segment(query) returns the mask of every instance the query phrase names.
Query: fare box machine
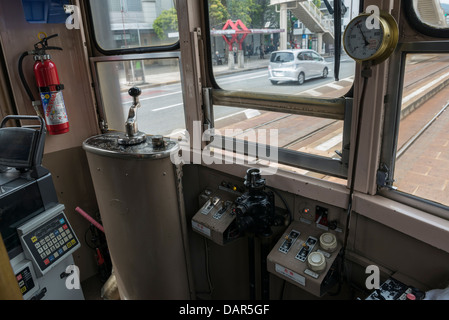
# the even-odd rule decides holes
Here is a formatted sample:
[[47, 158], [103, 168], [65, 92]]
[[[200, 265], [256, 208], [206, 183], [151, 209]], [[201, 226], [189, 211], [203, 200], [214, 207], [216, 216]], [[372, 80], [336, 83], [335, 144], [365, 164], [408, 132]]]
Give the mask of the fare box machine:
[[[69, 222], [64, 212], [65, 207], [58, 200], [50, 172], [41, 166], [43, 152], [45, 141], [45, 128], [43, 119], [39, 117], [27, 116], [7, 116], [0, 125], [0, 190], [0, 233], [3, 238], [17, 282], [25, 300], [84, 300], [82, 289], [78, 286], [79, 278], [72, 281], [73, 277], [77, 276], [72, 253], [80, 247], [80, 243]], [[5, 127], [7, 120], [40, 120], [40, 131], [29, 127]]]

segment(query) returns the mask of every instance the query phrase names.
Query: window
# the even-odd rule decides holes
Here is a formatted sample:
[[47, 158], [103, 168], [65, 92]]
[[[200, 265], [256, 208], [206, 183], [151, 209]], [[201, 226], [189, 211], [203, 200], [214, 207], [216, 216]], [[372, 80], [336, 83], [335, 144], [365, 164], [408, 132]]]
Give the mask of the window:
[[281, 63], [285, 62], [289, 62], [294, 60], [294, 56], [293, 53], [290, 53], [280, 52], [278, 53], [273, 53], [271, 56], [270, 61], [273, 62], [281, 62]]
[[[299, 2], [263, 0], [257, 2], [241, 0], [208, 0], [210, 49], [213, 79], [215, 83], [213, 114], [214, 126], [223, 139], [245, 140], [249, 143], [251, 139], [241, 134], [236, 134], [237, 130], [244, 132], [261, 129], [277, 130], [280, 163], [305, 169], [307, 174], [326, 179], [336, 176], [345, 179], [347, 175], [347, 160], [349, 140], [349, 118], [351, 100], [342, 97], [352, 88], [356, 63], [342, 52], [340, 72], [337, 81], [332, 76], [334, 72], [334, 29], [333, 16], [322, 1], [307, 1]], [[344, 0], [345, 9], [342, 25], [346, 25], [359, 11], [359, 0]], [[323, 113], [307, 112], [328, 104], [328, 108]]]
[[102, 112], [101, 117], [104, 122], [105, 129], [116, 131], [125, 131], [125, 124], [132, 101], [127, 91], [135, 85], [143, 91], [139, 98], [141, 105], [137, 112], [138, 129], [146, 134], [170, 136], [185, 130], [185, 119], [180, 74], [179, 56], [178, 52], [173, 52], [170, 58], [159, 58], [153, 54], [125, 57], [92, 58], [92, 62], [96, 71], [96, 79], [99, 89], [98, 98], [102, 105]]
[[403, 88], [397, 151], [394, 175], [394, 185], [398, 190], [411, 195], [438, 203], [449, 207], [449, 133], [447, 129], [449, 125], [449, 54], [438, 54], [428, 53], [426, 54], [407, 54], [406, 59]]
[[446, 24], [447, 0], [433, 0], [425, 1], [415, 0], [402, 2], [409, 23], [417, 31], [425, 35], [442, 39], [438, 40], [402, 43], [400, 54], [394, 55], [390, 64], [391, 69], [389, 77], [391, 83], [388, 87], [388, 100], [386, 104], [382, 151], [377, 179], [380, 194], [449, 220], [449, 173], [446, 169], [449, 162], [447, 151], [449, 136], [444, 129], [448, 124], [449, 83], [447, 78], [449, 74], [447, 67], [449, 56], [449, 28]]
[[123, 50], [129, 50], [141, 48], [150, 48], [165, 47], [175, 45], [179, 40], [177, 15], [175, 6], [173, 0], [97, 0], [89, 2], [92, 18], [94, 31], [97, 47], [103, 52]]
[[402, 2], [406, 13], [406, 16], [411, 26], [421, 33], [438, 38], [449, 38], [449, 0], [414, 0], [412, 1], [406, 1]]
[[91, 59], [91, 64], [94, 71], [97, 99], [100, 103], [99, 114], [103, 131], [125, 131], [125, 125], [132, 102], [128, 92], [131, 87], [139, 87], [142, 92], [139, 98], [141, 106], [137, 112], [138, 130], [150, 135], [158, 135], [169, 136], [185, 131], [186, 126], [185, 122], [184, 105], [181, 85], [180, 52], [176, 50], [179, 42], [177, 13], [174, 0], [93, 0], [88, 2], [95, 36], [93, 40], [101, 53]]
[[444, 28], [448, 28], [449, 24], [448, 23], [449, 19], [447, 16], [449, 13], [449, 1], [445, 0], [427, 0], [425, 1], [421, 0], [413, 1], [413, 7], [417, 16], [419, 20], [428, 25], [432, 27], [441, 29]]

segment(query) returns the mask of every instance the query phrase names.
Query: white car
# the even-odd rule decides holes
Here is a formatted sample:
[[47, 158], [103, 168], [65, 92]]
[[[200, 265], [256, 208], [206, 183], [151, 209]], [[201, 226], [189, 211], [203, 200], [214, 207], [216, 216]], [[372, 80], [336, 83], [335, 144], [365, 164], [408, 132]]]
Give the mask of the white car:
[[325, 78], [328, 76], [329, 70], [328, 64], [320, 54], [313, 50], [305, 49], [293, 49], [291, 50], [283, 50], [272, 52], [268, 69], [269, 75], [269, 79], [272, 84], [277, 84], [282, 81], [295, 81], [301, 86], [306, 80], [319, 77]]

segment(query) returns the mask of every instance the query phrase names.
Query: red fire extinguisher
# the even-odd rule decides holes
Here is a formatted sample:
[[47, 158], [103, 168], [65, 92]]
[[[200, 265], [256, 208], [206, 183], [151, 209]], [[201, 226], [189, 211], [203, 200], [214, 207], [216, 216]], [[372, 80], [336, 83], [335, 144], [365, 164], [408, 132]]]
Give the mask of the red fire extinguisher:
[[[31, 100], [36, 111], [38, 111], [37, 105], [42, 105], [43, 114], [46, 124], [47, 132], [52, 135], [57, 135], [69, 132], [69, 123], [62, 92], [64, 85], [60, 83], [57, 68], [47, 51], [50, 50], [61, 50], [63, 48], [48, 46], [47, 40], [59, 35], [55, 34], [44, 38], [39, 42], [34, 45], [35, 50], [24, 52], [19, 61], [19, 73], [23, 84]], [[40, 101], [35, 101], [33, 95], [26, 82], [23, 72], [22, 64], [24, 57], [30, 54], [34, 56], [35, 62], [33, 68], [37, 86], [40, 94]]]

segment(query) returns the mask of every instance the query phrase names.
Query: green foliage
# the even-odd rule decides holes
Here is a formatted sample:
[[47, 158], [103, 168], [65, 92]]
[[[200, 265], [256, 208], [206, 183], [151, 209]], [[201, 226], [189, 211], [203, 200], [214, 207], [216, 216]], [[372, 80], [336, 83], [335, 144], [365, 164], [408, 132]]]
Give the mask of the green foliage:
[[216, 28], [221, 29], [230, 16], [227, 10], [227, 9], [220, 0], [210, 0], [209, 3], [209, 13], [210, 27], [212, 28]]
[[255, 5], [255, 1], [253, 0], [228, 0], [228, 6], [227, 6], [230, 17], [233, 21], [240, 19], [247, 27], [251, 25], [252, 21], [252, 14], [256, 6]]
[[[263, 28], [267, 22], [270, 22], [270, 28], [275, 28], [279, 26], [279, 14], [276, 13], [275, 6], [270, 5], [270, 0], [208, 0], [209, 12], [210, 28], [221, 29], [229, 18], [234, 21], [239, 19], [249, 28]], [[153, 22], [153, 27], [158, 37], [163, 40], [167, 38], [167, 33], [178, 31], [178, 23], [176, 9], [164, 10], [159, 17]], [[321, 0], [314, 0], [319, 2]]]
[[153, 27], [158, 37], [162, 40], [166, 39], [168, 33], [178, 31], [178, 22], [177, 13], [175, 8], [170, 9], [162, 11], [161, 15], [156, 19], [155, 20], [153, 24]]
[[254, 28], [264, 28], [266, 22], [270, 22], [270, 28], [275, 28], [279, 27], [279, 15], [276, 11], [276, 6], [270, 4], [270, 0], [255, 0], [255, 6], [253, 10], [252, 17], [252, 23]]

